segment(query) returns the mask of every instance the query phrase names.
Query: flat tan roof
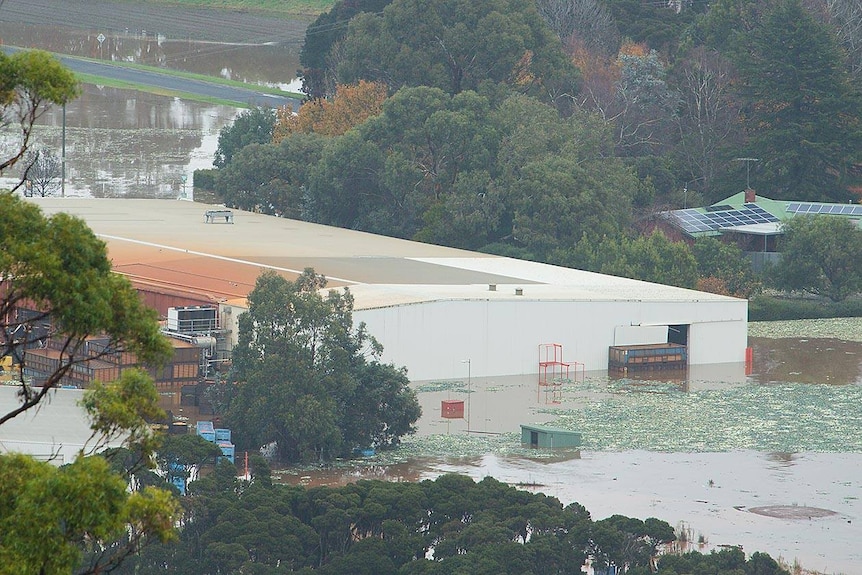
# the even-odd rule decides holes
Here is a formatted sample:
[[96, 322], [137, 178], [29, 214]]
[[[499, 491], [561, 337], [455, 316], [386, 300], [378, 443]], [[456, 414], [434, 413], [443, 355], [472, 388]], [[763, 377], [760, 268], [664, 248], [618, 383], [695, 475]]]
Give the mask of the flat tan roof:
[[[232, 209], [234, 223], [208, 223], [204, 214], [215, 206], [186, 201], [139, 199], [31, 198], [48, 215], [65, 212], [82, 218], [106, 244], [115, 269], [141, 284], [165, 286], [208, 295], [222, 301], [246, 298], [261, 271], [272, 269], [291, 279], [308, 266], [329, 278], [329, 287], [351, 286], [357, 309], [445, 299], [493, 299], [507, 298], [575, 300], [675, 300], [696, 301], [733, 299], [718, 295], [427, 244]], [[489, 291], [489, 284], [498, 285], [497, 291]]]

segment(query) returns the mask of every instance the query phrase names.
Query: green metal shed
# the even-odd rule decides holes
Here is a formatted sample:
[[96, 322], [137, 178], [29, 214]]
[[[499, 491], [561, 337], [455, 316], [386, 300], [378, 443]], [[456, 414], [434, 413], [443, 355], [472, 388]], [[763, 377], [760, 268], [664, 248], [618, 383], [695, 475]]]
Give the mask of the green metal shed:
[[529, 425], [521, 424], [521, 441], [523, 445], [527, 445], [532, 447], [549, 448], [578, 448], [581, 444], [581, 432], [539, 425]]

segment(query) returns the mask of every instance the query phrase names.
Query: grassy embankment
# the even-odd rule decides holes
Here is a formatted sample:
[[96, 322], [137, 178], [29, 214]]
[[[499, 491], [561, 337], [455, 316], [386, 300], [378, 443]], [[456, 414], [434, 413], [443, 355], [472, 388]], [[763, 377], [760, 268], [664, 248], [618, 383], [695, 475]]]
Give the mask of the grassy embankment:
[[285, 18], [309, 18], [314, 17], [328, 10], [334, 5], [336, 0], [144, 0], [145, 3], [187, 7], [192, 8], [204, 8], [224, 10], [237, 10], [262, 13]]
[[[121, 89], [137, 90], [164, 96], [181, 98], [181, 99], [221, 105], [240, 107], [247, 107], [247, 103], [222, 100], [189, 93], [173, 91], [157, 87], [112, 79], [93, 75], [76, 73], [76, 77], [83, 83], [94, 84]], [[156, 72], [162, 74], [204, 81], [216, 84], [244, 88], [251, 88], [258, 92], [301, 99], [305, 96], [301, 93], [287, 92], [274, 88], [255, 84], [253, 85], [217, 77], [127, 62], [107, 62], [100, 60], [93, 60], [102, 63], [108, 63], [112, 65]]]

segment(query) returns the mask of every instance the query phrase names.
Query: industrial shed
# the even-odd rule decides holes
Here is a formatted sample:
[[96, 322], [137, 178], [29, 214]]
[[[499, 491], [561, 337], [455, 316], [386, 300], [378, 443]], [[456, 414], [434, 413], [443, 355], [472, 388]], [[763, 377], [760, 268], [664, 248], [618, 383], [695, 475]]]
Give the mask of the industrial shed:
[[259, 273], [270, 268], [292, 279], [308, 266], [330, 279], [330, 289], [350, 289], [355, 299], [354, 322], [364, 322], [373, 336], [385, 347], [383, 361], [406, 366], [412, 381], [463, 378], [466, 363], [473, 377], [536, 374], [548, 345], [559, 352], [550, 362], [553, 376], [565, 375], [566, 366], [589, 370], [607, 370], [609, 346], [669, 343], [686, 345], [689, 365], [743, 364], [747, 342], [747, 300], [391, 238], [247, 212], [232, 210], [232, 225], [214, 225], [203, 216], [212, 206], [185, 201], [120, 199], [33, 198], [48, 215], [64, 211], [83, 218], [106, 243], [116, 271], [129, 277], [146, 299], [166, 317], [168, 306], [211, 305], [220, 307], [220, 327], [236, 339], [236, 319]]

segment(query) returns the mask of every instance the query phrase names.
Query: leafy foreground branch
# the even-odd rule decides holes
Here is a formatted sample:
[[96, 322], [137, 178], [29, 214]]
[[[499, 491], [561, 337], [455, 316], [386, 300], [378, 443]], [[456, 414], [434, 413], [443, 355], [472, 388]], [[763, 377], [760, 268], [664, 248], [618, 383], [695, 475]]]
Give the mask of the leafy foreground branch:
[[[165, 542], [173, 538], [178, 506], [170, 491], [156, 487], [129, 490], [135, 483], [132, 473], [116, 473], [99, 453], [109, 444], [121, 444], [138, 453], [139, 468], [145, 468], [159, 442], [147, 422], [163, 417], [152, 380], [144, 371], [127, 370], [117, 381], [98, 383], [86, 392], [81, 403], [89, 418], [92, 435], [71, 463], [60, 467], [24, 454], [0, 453], [0, 573], [30, 574], [105, 573], [152, 540]], [[170, 346], [160, 333], [155, 312], [145, 307], [128, 281], [112, 273], [105, 246], [81, 220], [62, 214], [47, 219], [36, 207], [8, 193], [0, 193], [0, 207], [4, 215], [0, 228], [0, 348], [17, 366], [18, 403], [0, 412], [0, 426], [48, 401], [74, 369], [85, 369], [93, 357], [130, 352], [140, 361], [156, 366], [168, 356]], [[29, 366], [49, 357], [54, 368], [37, 382], [31, 379]], [[30, 425], [47, 425], [38, 415]]]

